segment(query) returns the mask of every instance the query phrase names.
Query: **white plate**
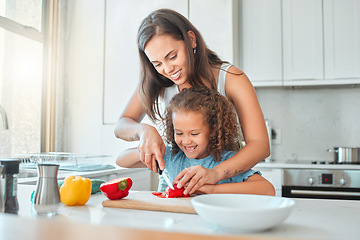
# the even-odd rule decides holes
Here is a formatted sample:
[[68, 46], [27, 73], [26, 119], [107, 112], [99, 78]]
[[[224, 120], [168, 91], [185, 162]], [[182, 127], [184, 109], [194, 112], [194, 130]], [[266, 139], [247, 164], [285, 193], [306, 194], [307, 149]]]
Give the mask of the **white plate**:
[[265, 230], [273, 227], [283, 222], [290, 214], [295, 204], [294, 200], [288, 198], [268, 196], [243, 194], [206, 194], [192, 198], [191, 202], [195, 210], [203, 220], [211, 224], [215, 225], [221, 229], [227, 231], [255, 232]]

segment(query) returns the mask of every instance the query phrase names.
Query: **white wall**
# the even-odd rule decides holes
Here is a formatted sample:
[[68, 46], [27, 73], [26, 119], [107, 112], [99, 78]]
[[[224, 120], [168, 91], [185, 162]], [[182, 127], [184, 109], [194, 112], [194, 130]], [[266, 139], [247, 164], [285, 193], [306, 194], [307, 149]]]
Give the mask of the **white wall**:
[[265, 117], [269, 119], [273, 128], [281, 128], [282, 138], [280, 145], [272, 145], [272, 158], [277, 161], [300, 160], [306, 160], [329, 161], [333, 160], [333, 153], [328, 153], [327, 149], [339, 146], [352, 147], [360, 147], [360, 88], [343, 87], [323, 88], [302, 88], [294, 89], [272, 88], [261, 88], [257, 89], [258, 98], [260, 102]]
[[[64, 82], [63, 99], [63, 122], [56, 125], [63, 125], [63, 137], [58, 141], [63, 141], [63, 144], [56, 144], [60, 147], [57, 151], [94, 154], [109, 154], [115, 156], [124, 149], [134, 145], [133, 143], [129, 143], [116, 139], [113, 133], [114, 125], [103, 124], [103, 120], [104, 52], [105, 1], [97, 1], [78, 0], [72, 1], [62, 2], [62, 19], [60, 24], [62, 29], [59, 55], [62, 62], [59, 65], [59, 78]], [[59, 102], [58, 106], [62, 106]]]
[[78, 0], [76, 1], [68, 1], [67, 5], [65, 22], [61, 23], [66, 25], [65, 30], [64, 46], [61, 50], [61, 54], [65, 55], [63, 60], [64, 70], [63, 68], [64, 88], [64, 151], [83, 153], [102, 153], [101, 144], [102, 130], [102, 90], [103, 64], [104, 6], [103, 1], [94, 1]]

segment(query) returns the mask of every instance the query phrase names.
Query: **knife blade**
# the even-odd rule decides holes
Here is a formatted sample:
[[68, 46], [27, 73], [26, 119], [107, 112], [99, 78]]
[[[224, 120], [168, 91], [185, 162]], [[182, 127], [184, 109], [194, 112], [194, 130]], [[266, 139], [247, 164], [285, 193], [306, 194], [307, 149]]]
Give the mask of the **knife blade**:
[[168, 186], [173, 190], [175, 190], [172, 183], [171, 182], [166, 174], [166, 173], [163, 172], [163, 170], [161, 170], [157, 161], [156, 162], [159, 175], [162, 175]]

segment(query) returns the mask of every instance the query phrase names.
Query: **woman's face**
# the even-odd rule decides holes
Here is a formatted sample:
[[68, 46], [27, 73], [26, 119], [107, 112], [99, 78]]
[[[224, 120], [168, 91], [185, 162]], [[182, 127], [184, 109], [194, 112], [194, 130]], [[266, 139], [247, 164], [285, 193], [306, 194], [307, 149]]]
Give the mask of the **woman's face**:
[[207, 157], [210, 153], [208, 149], [209, 140], [210, 136], [210, 129], [208, 125], [204, 120], [202, 113], [191, 111], [178, 110], [173, 112], [173, 121], [175, 142], [188, 158], [195, 159], [201, 159]]
[[186, 55], [186, 47], [184, 41], [180, 40], [176, 40], [171, 36], [167, 34], [161, 34], [153, 37], [145, 46], [144, 51], [148, 58], [155, 68], [160, 74], [173, 81], [177, 85], [178, 85], [180, 90], [185, 87], [188, 88], [192, 86], [187, 82]]

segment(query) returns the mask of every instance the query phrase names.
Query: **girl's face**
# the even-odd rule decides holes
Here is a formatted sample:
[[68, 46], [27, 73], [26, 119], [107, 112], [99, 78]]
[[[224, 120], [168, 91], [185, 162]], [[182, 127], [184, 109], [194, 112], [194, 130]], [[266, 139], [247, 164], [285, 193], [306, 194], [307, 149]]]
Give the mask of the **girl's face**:
[[179, 111], [174, 111], [172, 115], [173, 119], [175, 142], [188, 158], [195, 159], [201, 159], [207, 157], [210, 153], [208, 149], [209, 140], [210, 136], [210, 128], [204, 120], [202, 113], [193, 111], [177, 110]]
[[185, 87], [187, 88], [192, 86], [187, 82], [186, 53], [186, 49], [184, 41], [180, 40], [176, 40], [171, 36], [167, 34], [163, 34], [154, 36], [145, 46], [144, 51], [148, 58], [155, 68], [160, 74], [173, 81], [177, 85], [178, 85], [180, 90]]

